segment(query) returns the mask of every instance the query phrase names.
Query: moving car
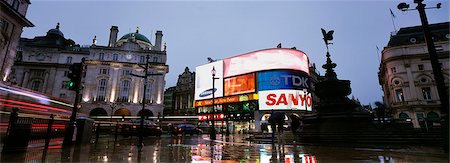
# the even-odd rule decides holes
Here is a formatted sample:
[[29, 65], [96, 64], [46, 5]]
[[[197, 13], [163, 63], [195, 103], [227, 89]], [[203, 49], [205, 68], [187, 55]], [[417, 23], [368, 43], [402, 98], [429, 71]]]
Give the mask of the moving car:
[[[121, 128], [121, 132], [122, 136], [126, 137], [131, 136], [139, 136], [140, 129], [139, 131], [139, 129], [141, 120], [134, 120], [129, 123], [125, 123], [120, 126]], [[148, 120], [144, 120], [144, 127], [143, 136], [155, 136], [160, 137], [162, 134], [162, 129], [154, 123], [153, 122]]]
[[184, 134], [191, 134], [189, 135], [197, 134], [199, 135], [203, 133], [204, 132], [200, 129], [196, 127], [192, 124], [180, 124], [175, 127], [172, 127], [172, 133], [173, 135]]

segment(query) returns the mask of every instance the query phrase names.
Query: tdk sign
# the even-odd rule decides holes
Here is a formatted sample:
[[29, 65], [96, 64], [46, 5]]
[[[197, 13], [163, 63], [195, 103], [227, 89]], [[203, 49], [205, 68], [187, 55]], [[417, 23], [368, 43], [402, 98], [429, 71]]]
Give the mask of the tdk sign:
[[258, 72], [257, 76], [258, 78], [258, 90], [262, 91], [263, 90], [268, 90], [289, 89], [295, 89], [299, 90], [303, 89], [307, 89], [309, 88], [310, 80], [309, 76], [305, 73], [296, 71], [297, 72], [285, 71], [278, 70], [276, 71], [272, 71]]

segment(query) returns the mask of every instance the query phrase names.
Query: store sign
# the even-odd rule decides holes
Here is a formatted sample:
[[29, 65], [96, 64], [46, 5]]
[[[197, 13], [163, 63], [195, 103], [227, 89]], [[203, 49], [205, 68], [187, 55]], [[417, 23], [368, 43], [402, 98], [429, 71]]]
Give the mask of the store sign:
[[228, 77], [260, 71], [266, 70], [279, 69], [284, 69], [297, 70], [305, 72], [309, 75], [309, 63], [308, 58], [304, 52], [291, 49], [275, 48], [273, 49], [269, 49], [257, 51], [226, 59], [223, 60], [224, 68], [224, 78]]
[[[198, 116], [198, 120], [201, 121], [212, 120], [212, 114], [206, 114], [204, 115], [200, 115]], [[215, 114], [214, 119], [215, 120], [220, 120], [224, 119], [224, 114]]]
[[255, 75], [254, 73], [250, 73], [252, 74], [248, 74], [234, 77], [228, 78], [227, 77], [224, 81], [225, 90], [224, 92], [225, 96], [241, 94], [255, 92], [256, 87], [255, 86]]
[[302, 90], [271, 90], [269, 91], [259, 91], [258, 93], [260, 98], [259, 101], [259, 110], [302, 110], [311, 111], [312, 109], [312, 99], [311, 94], [306, 91]]
[[310, 84], [310, 78], [308, 74], [304, 72], [300, 71], [299, 71], [275, 70], [277, 71], [272, 71], [258, 72], [257, 76], [258, 80], [258, 91], [267, 90], [289, 89], [301, 90], [302, 89], [308, 89]]
[[[243, 94], [245, 95], [231, 96], [227, 97], [215, 98], [214, 102], [215, 104], [216, 105], [229, 103], [242, 102], [246, 101], [257, 100], [258, 98], [258, 94]], [[209, 100], [198, 100], [194, 101], [194, 107], [209, 106], [213, 105], [212, 104], [212, 99], [207, 99]]]
[[[239, 102], [239, 96], [228, 96], [230, 97], [226, 97], [216, 98], [214, 99], [214, 103], [215, 105], [227, 103]], [[212, 105], [212, 99], [208, 99], [210, 100], [205, 100], [195, 101], [195, 107], [204, 106], [208, 106]]]
[[[207, 99], [211, 99], [213, 92], [215, 97], [223, 97], [223, 61], [221, 60], [219, 61], [218, 61], [196, 67], [195, 91], [195, 95], [194, 99], [197, 100]], [[215, 78], [219, 79], [216, 79], [214, 85], [214, 89], [212, 88], [213, 84], [212, 73], [213, 66], [214, 68], [216, 73]]]

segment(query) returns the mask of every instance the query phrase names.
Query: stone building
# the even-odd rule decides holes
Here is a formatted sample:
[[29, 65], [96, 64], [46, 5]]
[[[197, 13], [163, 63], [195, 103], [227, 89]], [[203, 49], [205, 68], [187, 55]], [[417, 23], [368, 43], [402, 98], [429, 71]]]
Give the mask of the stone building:
[[[48, 31], [46, 36], [35, 37], [34, 39], [22, 39], [20, 55], [14, 66], [15, 71], [15, 75], [18, 80], [18, 85], [74, 102], [75, 95], [73, 91], [68, 90], [65, 84], [70, 79], [66, 77], [69, 72], [69, 66], [74, 63], [80, 63], [84, 57], [85, 60], [84, 65], [83, 86], [80, 112], [93, 116], [108, 115], [133, 116], [140, 115], [142, 108], [142, 102], [146, 102], [144, 114], [148, 116], [155, 116], [158, 114], [163, 114], [163, 94], [165, 82], [165, 75], [168, 71], [167, 59], [165, 48], [161, 46], [163, 33], [160, 31], [156, 31], [156, 38], [154, 46], [147, 37], [139, 33], [139, 29], [138, 31], [126, 34], [117, 40], [117, 36], [119, 31], [117, 26], [112, 26], [108, 46], [97, 45], [95, 36], [91, 46], [80, 46], [70, 39], [66, 39], [59, 29], [59, 23], [56, 28]], [[158, 75], [149, 76], [147, 82], [142, 78], [132, 76], [129, 74], [144, 75], [142, 65], [146, 63], [147, 61], [149, 65], [148, 74], [160, 74]], [[144, 93], [144, 83], [148, 83], [145, 92], [146, 100], [142, 101]]]
[[[413, 122], [414, 128], [425, 127], [431, 127], [438, 124], [441, 115], [440, 108], [440, 102], [434, 77], [432, 73], [432, 69], [427, 48], [421, 26], [401, 28], [396, 35], [391, 36], [388, 45], [382, 50], [382, 57], [379, 69], [379, 82], [384, 92], [384, 102], [391, 110], [391, 117]], [[449, 22], [444, 23], [431, 24], [430, 28], [443, 74], [448, 93], [449, 79], [449, 49], [450, 45]]]
[[25, 17], [27, 12], [28, 6], [31, 2], [28, 0], [1, 0], [0, 3], [0, 73], [1, 81], [15, 82], [15, 78], [9, 78], [9, 74], [11, 73], [11, 67], [13, 66], [18, 44], [19, 44], [19, 39], [22, 32], [23, 27], [33, 27], [34, 25]]
[[173, 111], [172, 114], [175, 115], [195, 115], [196, 113], [195, 109], [193, 105], [194, 100], [195, 82], [195, 72], [190, 72], [189, 68], [187, 67], [186, 67], [183, 73], [178, 76], [178, 79], [177, 84], [173, 93], [172, 102], [173, 107]]

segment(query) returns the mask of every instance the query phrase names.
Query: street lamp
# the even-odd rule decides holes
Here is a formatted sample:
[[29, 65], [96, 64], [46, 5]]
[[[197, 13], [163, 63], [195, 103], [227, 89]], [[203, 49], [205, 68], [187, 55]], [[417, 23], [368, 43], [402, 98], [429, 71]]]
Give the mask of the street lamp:
[[215, 77], [216, 73], [216, 72], [214, 65], [212, 71], [211, 69], [212, 79], [212, 121], [211, 119], [212, 123], [212, 128], [210, 133], [210, 137], [213, 141], [214, 140], [216, 139], [215, 126], [215, 117], [214, 119], [215, 113], [215, 107], [214, 109], [215, 105], [214, 103], [215, 97], [215, 79], [220, 79]]
[[[149, 65], [152, 62], [149, 62], [150, 55], [148, 54], [147, 53], [146, 58], [145, 66], [143, 66], [138, 64], [138, 66], [139, 66], [144, 69], [144, 75], [139, 75], [131, 73], [129, 74], [132, 76], [139, 77], [144, 79], [144, 89], [143, 93], [142, 106], [140, 118], [139, 137], [138, 147], [138, 151], [141, 152], [143, 145], [143, 139], [144, 127], [145, 109], [146, 97], [145, 97], [148, 84], [147, 76], [151, 76], [164, 75], [162, 74], [150, 74], [148, 73]], [[149, 98], [150, 100], [150, 97]]]
[[[414, 3], [418, 3], [416, 8], [419, 13], [422, 25], [423, 31], [429, 54], [432, 67], [433, 73], [435, 79], [441, 105], [441, 109], [442, 119], [441, 124], [442, 124], [444, 144], [444, 150], [448, 152], [449, 144], [449, 135], [448, 120], [449, 98], [445, 86], [444, 79], [438, 59], [435, 46], [431, 36], [431, 33], [425, 11], [425, 9], [437, 8], [437, 9], [441, 8], [441, 3], [439, 3], [434, 7], [425, 8], [426, 5], [422, 3], [424, 0], [414, 0]], [[414, 9], [409, 9], [409, 4], [405, 3], [401, 3], [396, 7], [400, 10], [403, 11], [416, 10]]]

